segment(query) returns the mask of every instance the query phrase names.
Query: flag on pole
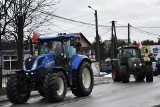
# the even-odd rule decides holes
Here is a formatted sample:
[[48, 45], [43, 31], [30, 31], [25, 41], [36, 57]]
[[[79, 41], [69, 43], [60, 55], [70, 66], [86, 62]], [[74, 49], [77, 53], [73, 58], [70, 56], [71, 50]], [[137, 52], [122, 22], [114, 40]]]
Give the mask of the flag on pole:
[[138, 43], [134, 46], [137, 48], [142, 49], [142, 45], [140, 41], [138, 39]]
[[40, 35], [35, 32], [33, 32], [32, 39], [32, 40], [34, 43], [38, 40], [39, 36]]

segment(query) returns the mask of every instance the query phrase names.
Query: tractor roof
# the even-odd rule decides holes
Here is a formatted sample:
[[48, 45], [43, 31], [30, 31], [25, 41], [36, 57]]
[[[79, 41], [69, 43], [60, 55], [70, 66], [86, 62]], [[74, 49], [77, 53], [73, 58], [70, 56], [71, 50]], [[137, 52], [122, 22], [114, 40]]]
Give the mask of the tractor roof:
[[53, 35], [44, 35], [39, 37], [39, 40], [45, 41], [48, 40], [58, 40], [58, 38], [61, 38], [68, 39], [72, 37], [78, 37], [79, 33], [70, 33], [72, 34], [67, 34]]
[[130, 48], [135, 49], [140, 49], [134, 45], [127, 45], [125, 46], [119, 47], [119, 49], [123, 48], [124, 49], [130, 49], [128, 48], [132, 49]]

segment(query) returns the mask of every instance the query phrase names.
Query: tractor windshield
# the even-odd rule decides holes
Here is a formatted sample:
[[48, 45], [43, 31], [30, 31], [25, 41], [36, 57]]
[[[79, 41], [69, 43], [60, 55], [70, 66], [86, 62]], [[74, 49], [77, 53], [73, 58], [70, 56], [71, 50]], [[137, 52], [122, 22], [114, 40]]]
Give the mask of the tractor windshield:
[[45, 41], [40, 43], [39, 48], [39, 53], [38, 51], [39, 55], [44, 54], [50, 54], [48, 53], [53, 54], [56, 56], [65, 55], [70, 58], [76, 54], [76, 49], [72, 46], [70, 46], [70, 40], [66, 41]]
[[122, 51], [124, 51], [123, 54], [125, 57], [133, 57], [140, 58], [140, 54], [138, 49], [132, 48], [126, 48]]
[[55, 54], [56, 53], [57, 54], [61, 54], [62, 50], [62, 47], [61, 42], [57, 41], [52, 42], [54, 41], [47, 41], [40, 43], [39, 54], [39, 55], [44, 54], [49, 54], [50, 53]]

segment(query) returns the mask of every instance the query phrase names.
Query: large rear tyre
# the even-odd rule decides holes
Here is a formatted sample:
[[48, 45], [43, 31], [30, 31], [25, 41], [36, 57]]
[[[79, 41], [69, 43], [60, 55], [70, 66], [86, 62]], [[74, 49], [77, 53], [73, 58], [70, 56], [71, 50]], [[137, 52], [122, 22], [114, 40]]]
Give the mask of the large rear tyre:
[[30, 94], [30, 92], [32, 91], [24, 89], [25, 86], [24, 77], [22, 81], [20, 78], [20, 73], [19, 75], [17, 74], [12, 76], [8, 79], [6, 91], [7, 91], [7, 96], [11, 103], [17, 104], [21, 104], [27, 102], [28, 98], [29, 100]]
[[112, 72], [111, 70], [112, 74], [112, 78], [114, 82], [120, 82], [121, 80], [121, 78], [119, 74], [118, 69], [117, 70], [113, 64], [112, 67]]
[[129, 78], [130, 76], [129, 71], [128, 71], [126, 66], [122, 66], [121, 69], [121, 77], [122, 83], [129, 83]]
[[59, 71], [58, 72], [48, 73], [46, 76], [44, 84], [44, 95], [47, 99], [49, 102], [58, 102], [63, 101], [66, 95], [67, 88], [66, 79], [63, 73]]
[[146, 65], [146, 82], [153, 82], [153, 77], [152, 66], [150, 65]]
[[77, 72], [76, 89], [75, 87], [71, 87], [71, 90], [74, 95], [78, 97], [89, 96], [91, 94], [93, 87], [93, 81], [94, 83], [93, 76], [93, 72], [91, 66], [88, 62], [83, 62], [78, 71]]

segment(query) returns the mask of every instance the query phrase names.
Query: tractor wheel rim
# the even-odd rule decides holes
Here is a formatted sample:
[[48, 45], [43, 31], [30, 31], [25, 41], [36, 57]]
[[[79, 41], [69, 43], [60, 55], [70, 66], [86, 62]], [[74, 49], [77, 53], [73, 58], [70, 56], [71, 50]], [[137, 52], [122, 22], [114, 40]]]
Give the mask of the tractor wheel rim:
[[90, 72], [88, 68], [85, 68], [82, 73], [82, 81], [85, 88], [89, 88], [91, 83], [91, 77]]
[[64, 80], [63, 82], [62, 78], [58, 78], [58, 82], [57, 80], [58, 84], [58, 87], [59, 85], [57, 92], [58, 95], [62, 95], [64, 91]]

